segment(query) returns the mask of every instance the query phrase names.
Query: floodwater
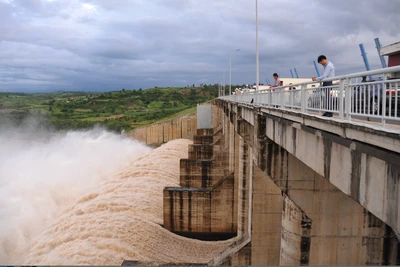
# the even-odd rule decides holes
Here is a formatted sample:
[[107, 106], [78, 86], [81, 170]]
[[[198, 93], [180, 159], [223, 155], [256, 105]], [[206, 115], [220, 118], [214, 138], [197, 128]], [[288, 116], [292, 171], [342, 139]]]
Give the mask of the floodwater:
[[25, 141], [22, 146], [20, 139], [0, 136], [0, 145], [2, 149], [0, 153], [0, 211], [2, 215], [0, 219], [0, 264], [49, 265], [119, 265], [125, 260], [135, 260], [149, 264], [184, 263], [206, 263], [229, 245], [231, 241], [211, 242], [184, 238], [171, 233], [159, 225], [163, 223], [163, 188], [167, 186], [179, 186], [179, 158], [187, 158], [189, 140], [180, 139], [172, 141], [154, 150], [134, 140], [126, 138], [101, 130], [94, 130], [85, 132], [73, 132], [33, 142]]

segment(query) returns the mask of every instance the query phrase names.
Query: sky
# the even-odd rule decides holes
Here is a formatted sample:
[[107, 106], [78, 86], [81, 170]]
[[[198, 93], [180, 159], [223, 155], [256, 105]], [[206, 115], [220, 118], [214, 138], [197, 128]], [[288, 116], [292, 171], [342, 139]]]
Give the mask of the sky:
[[[75, 91], [110, 91], [114, 90], [180, 86], [221, 83], [225, 75], [225, 82], [229, 84], [230, 58], [232, 63], [232, 84], [243, 84], [254, 83], [256, 78], [256, 0], [55, 0], [0, 0], [0, 91], [18, 92]], [[381, 67], [374, 40], [378, 36], [383, 46], [400, 41], [400, 0], [339, 0], [331, 1], [309, 0], [258, 0], [260, 82], [264, 84], [266, 79], [272, 80], [272, 75], [275, 71], [282, 77], [291, 77], [290, 70], [296, 67], [299, 77], [311, 77], [316, 75], [313, 61], [322, 53], [335, 64], [337, 76], [365, 70], [359, 44], [364, 43], [372, 70]]]

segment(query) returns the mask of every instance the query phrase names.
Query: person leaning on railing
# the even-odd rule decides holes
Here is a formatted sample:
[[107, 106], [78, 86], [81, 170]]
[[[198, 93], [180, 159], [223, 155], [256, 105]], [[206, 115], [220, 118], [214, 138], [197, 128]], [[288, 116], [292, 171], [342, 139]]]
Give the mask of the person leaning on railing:
[[277, 73], [274, 73], [273, 76], [275, 81], [274, 84], [268, 84], [268, 86], [273, 87], [277, 87], [281, 86], [281, 83], [279, 77]]
[[[297, 96], [298, 95], [294, 93], [296, 92], [294, 92], [290, 94], [290, 98], [289, 102], [290, 100], [290, 105], [293, 105], [294, 103], [294, 101]], [[288, 90], [290, 91], [292, 90], [296, 90], [296, 87], [292, 86], [292, 83], [289, 83], [289, 86]]]
[[234, 93], [236, 94], [234, 95], [238, 95], [242, 94], [242, 91], [238, 88], [236, 88]]
[[[335, 68], [332, 62], [331, 62], [327, 59], [325, 55], [320, 55], [318, 58], [318, 63], [322, 65], [324, 68], [324, 72], [322, 76], [318, 77], [312, 77], [313, 82], [314, 81], [319, 81], [323, 80], [327, 78], [335, 77]], [[324, 88], [325, 92], [325, 101], [327, 104], [327, 110], [331, 110], [330, 92], [332, 88]], [[327, 81], [329, 82], [323, 82], [322, 85], [323, 87], [332, 86], [332, 81]], [[326, 112], [321, 116], [332, 117], [333, 113], [331, 112]]]
[[289, 83], [290, 87], [289, 86], [289, 90], [296, 90], [296, 87], [292, 86], [292, 83]]
[[[273, 76], [274, 80], [275, 80], [273, 84], [269, 84], [267, 85], [271, 87], [269, 88], [274, 88], [279, 87], [281, 86], [281, 82], [277, 73], [274, 73]], [[273, 97], [275, 99], [272, 101], [276, 103], [274, 104], [277, 104], [281, 102], [281, 95], [277, 94], [279, 95], [274, 94]], [[273, 89], [270, 91], [282, 91], [282, 87], [281, 90]], [[273, 107], [277, 107], [277, 105], [273, 105], [275, 106]]]

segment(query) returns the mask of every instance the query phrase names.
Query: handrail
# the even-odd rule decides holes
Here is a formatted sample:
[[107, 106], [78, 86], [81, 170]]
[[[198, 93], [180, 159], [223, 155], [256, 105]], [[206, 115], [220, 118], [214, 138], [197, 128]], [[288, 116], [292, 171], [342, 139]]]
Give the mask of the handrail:
[[330, 79], [326, 79], [323, 81], [328, 81], [344, 79], [350, 78], [348, 79], [355, 78], [365, 76], [369, 76], [381, 74], [388, 73], [400, 72], [400, 66], [395, 66], [393, 67], [383, 68], [375, 70], [360, 72], [346, 75], [338, 76]]
[[298, 83], [297, 84], [285, 85], [277, 87], [264, 89], [259, 90], [259, 91], [263, 91], [271, 89], [275, 90], [284, 88], [289, 87], [294, 87], [304, 85], [315, 84], [325, 82], [341, 80], [346, 79], [359, 78], [359, 77], [376, 75], [380, 74], [389, 73], [400, 72], [400, 66], [395, 66], [393, 67], [389, 67], [387, 68], [361, 72], [345, 75], [337, 76], [319, 81], [314, 81]]
[[[312, 81], [258, 90], [253, 90], [240, 91], [240, 94], [236, 94], [218, 97], [221, 99], [236, 102], [248, 104], [259, 107], [271, 107], [285, 109], [295, 110], [302, 113], [309, 113], [324, 112], [326, 116], [338, 115], [339, 119], [350, 121], [353, 116], [359, 119], [375, 120], [378, 119], [382, 122], [382, 126], [385, 127], [386, 123], [400, 125], [400, 78], [395, 77], [388, 79], [389, 75], [400, 71], [400, 65], [395, 67], [383, 68], [375, 70], [356, 73], [329, 78], [321, 81]], [[376, 75], [383, 75], [382, 80], [367, 82], [352, 82], [353, 78]], [[321, 86], [321, 82], [338, 81], [338, 84], [334, 84], [330, 86]], [[287, 90], [288, 87], [298, 87], [293, 90]], [[316, 83], [320, 84], [317, 86], [307, 87]]]

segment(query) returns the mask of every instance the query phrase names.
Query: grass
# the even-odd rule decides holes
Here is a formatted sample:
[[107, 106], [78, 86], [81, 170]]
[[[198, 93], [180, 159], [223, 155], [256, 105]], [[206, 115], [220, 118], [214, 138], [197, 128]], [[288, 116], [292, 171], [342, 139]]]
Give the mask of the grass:
[[49, 123], [55, 128], [60, 130], [88, 128], [100, 123], [110, 130], [118, 132], [148, 125], [157, 122], [164, 122], [179, 117], [196, 113], [196, 107], [198, 103], [203, 103], [215, 98], [217, 94], [218, 85], [190, 88], [153, 88], [145, 90], [124, 90], [100, 93], [86, 92], [64, 92], [31, 94], [19, 93], [0, 93], [0, 123], [11, 122], [18, 124], [22, 122], [26, 116], [33, 116]]
[[197, 107], [198, 106], [189, 108], [177, 113], [170, 116], [169, 116], [157, 121], [158, 122], [165, 122], [176, 118], [183, 117], [183, 116], [195, 114], [197, 111]]

